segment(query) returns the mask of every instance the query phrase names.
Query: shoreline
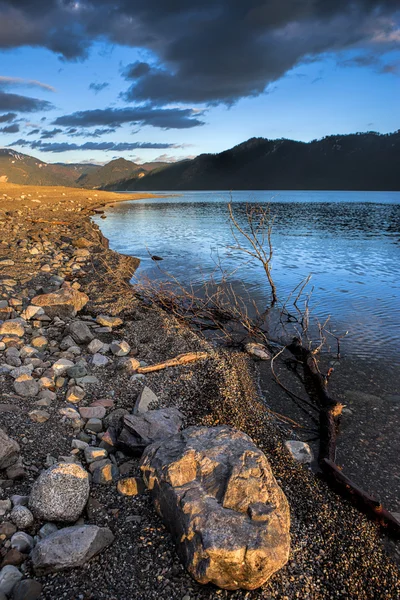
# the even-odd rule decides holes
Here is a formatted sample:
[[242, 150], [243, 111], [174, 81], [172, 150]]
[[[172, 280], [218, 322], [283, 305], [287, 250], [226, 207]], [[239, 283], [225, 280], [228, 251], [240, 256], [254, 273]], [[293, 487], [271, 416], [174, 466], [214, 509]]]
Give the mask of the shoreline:
[[[92, 210], [106, 206], [98, 203], [112, 195], [112, 203], [158, 196], [142, 194], [117, 199], [113, 193], [79, 189], [77, 198], [75, 188], [43, 188], [0, 184], [0, 214], [8, 211], [1, 225], [0, 260], [12, 260], [15, 264], [0, 268], [0, 288], [4, 292], [3, 280], [15, 279], [12, 296], [23, 295], [23, 291], [48, 286], [50, 278], [66, 269], [54, 267], [54, 257], [61, 252], [71, 258], [77, 238], [83, 238], [91, 242], [90, 257], [76, 273], [67, 274], [70, 283], [80, 283], [80, 290], [89, 295], [89, 303], [79, 315], [89, 320], [102, 313], [121, 317], [123, 323], [116, 334], [137, 351], [138, 359], [153, 364], [183, 352], [205, 350], [210, 358], [193, 364], [146, 375], [145, 384], [155, 392], [160, 407], [175, 406], [184, 413], [186, 425], [228, 424], [248, 433], [268, 457], [275, 475], [290, 503], [292, 545], [289, 563], [259, 590], [228, 592], [197, 584], [181, 567], [167, 532], [156, 515], [147, 493], [135, 498], [119, 497], [114, 486], [92, 485], [92, 496], [104, 510], [85, 515], [85, 522], [108, 525], [115, 533], [115, 543], [82, 569], [38, 578], [43, 585], [43, 599], [70, 598], [83, 594], [95, 600], [131, 598], [194, 599], [238, 598], [263, 599], [274, 597], [324, 599], [355, 598], [364, 600], [380, 597], [396, 599], [400, 590], [400, 575], [394, 560], [395, 550], [392, 542], [387, 546], [377, 526], [339, 497], [304, 467], [294, 462], [283, 446], [284, 438], [277, 422], [267, 413], [254, 384], [254, 363], [243, 354], [218, 351], [160, 310], [144, 308], [133, 295], [129, 281], [138, 264], [137, 259], [112, 252], [99, 228], [91, 219]], [[2, 490], [9, 494], [26, 494], [49, 455], [69, 455], [72, 433], [67, 424], [60, 419], [59, 410], [65, 406], [65, 389], [57, 389], [57, 397], [48, 409], [51, 418], [43, 423], [31, 423], [27, 414], [32, 407], [30, 401], [15, 397], [9, 378], [0, 374], [0, 384], [4, 403], [16, 407], [18, 412], [0, 411], [0, 426], [20, 442], [22, 458], [28, 463], [27, 477]], [[123, 371], [113, 364], [94, 372], [100, 383], [88, 386], [87, 397], [80, 405], [87, 405], [90, 399], [109, 397], [114, 400], [114, 409], [131, 409], [142, 385], [140, 380], [132, 383]], [[43, 253], [23, 255], [16, 244], [17, 240], [27, 240], [29, 247], [49, 242]], [[106, 341], [111, 340], [111, 333], [98, 334]], [[140, 521], [129, 521], [128, 516], [140, 516]], [[50, 264], [50, 271], [41, 271], [43, 264]], [[132, 472], [137, 473], [137, 462], [132, 461]], [[14, 197], [10, 201], [2, 199], [4, 193]], [[21, 201], [16, 194], [28, 196]]]

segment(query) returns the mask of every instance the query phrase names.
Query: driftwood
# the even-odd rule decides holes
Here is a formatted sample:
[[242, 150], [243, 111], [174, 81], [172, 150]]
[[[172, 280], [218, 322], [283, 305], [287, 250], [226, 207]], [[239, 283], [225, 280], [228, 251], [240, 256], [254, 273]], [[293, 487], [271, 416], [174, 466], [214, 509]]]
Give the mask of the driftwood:
[[381, 525], [385, 527], [397, 536], [400, 536], [400, 523], [389, 511], [385, 509], [379, 501], [364, 491], [348, 478], [338, 467], [335, 463], [325, 458], [320, 465], [327, 481], [343, 495], [349, 497], [362, 511], [378, 521]]
[[305, 384], [308, 394], [315, 402], [319, 409], [320, 443], [318, 461], [320, 465], [326, 459], [330, 460], [334, 462], [336, 453], [336, 441], [343, 405], [332, 398], [329, 394], [327, 388], [327, 380], [320, 372], [316, 358], [309, 349], [305, 348], [299, 338], [294, 338], [291, 344], [287, 347], [297, 359], [302, 362], [305, 379]]
[[28, 219], [33, 223], [43, 223], [55, 225], [69, 225], [70, 223], [66, 221], [53, 220], [53, 221], [43, 219], [39, 218], [41, 219]]
[[208, 357], [210, 355], [205, 352], [191, 352], [193, 353], [181, 354], [177, 356], [177, 357], [158, 364], [152, 365], [145, 367], [139, 367], [136, 372], [143, 374], [157, 371], [165, 369], [171, 367], [183, 365], [203, 359]]

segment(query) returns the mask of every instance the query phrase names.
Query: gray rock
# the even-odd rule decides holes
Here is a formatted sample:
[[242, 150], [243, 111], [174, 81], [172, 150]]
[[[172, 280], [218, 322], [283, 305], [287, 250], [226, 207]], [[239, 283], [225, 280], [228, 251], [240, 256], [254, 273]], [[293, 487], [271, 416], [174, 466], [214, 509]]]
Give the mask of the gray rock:
[[92, 362], [93, 366], [98, 367], [102, 367], [106, 366], [109, 362], [109, 359], [105, 356], [99, 353], [95, 353], [92, 358]]
[[74, 367], [74, 363], [68, 359], [62, 358], [58, 360], [52, 365], [52, 369], [56, 377], [64, 375], [70, 368]]
[[38, 394], [39, 390], [39, 385], [37, 381], [31, 376], [26, 374], [20, 376], [14, 380], [14, 389], [16, 393], [20, 396], [25, 397], [34, 397]]
[[67, 335], [60, 343], [60, 349], [63, 350], [67, 350], [71, 347], [75, 345], [75, 342], [73, 338], [69, 335]]
[[35, 580], [31, 579], [26, 579], [17, 583], [13, 591], [13, 600], [37, 600], [40, 598], [42, 590], [42, 584]]
[[40, 475], [33, 485], [29, 501], [29, 506], [35, 516], [40, 519], [51, 521], [74, 522], [79, 518], [86, 504], [90, 490], [88, 473], [80, 466], [76, 464], [60, 463], [51, 467]]
[[93, 335], [91, 331], [85, 323], [78, 321], [72, 322], [69, 326], [69, 332], [72, 337], [77, 343], [82, 344], [87, 344], [93, 340]]
[[39, 530], [38, 534], [40, 538], [44, 539], [46, 537], [57, 531], [58, 531], [58, 527], [53, 523], [45, 523]]
[[15, 566], [11, 565], [6, 565], [1, 569], [0, 574], [0, 593], [10, 596], [14, 588], [18, 582], [22, 579], [23, 575]]
[[87, 446], [84, 450], [85, 459], [88, 464], [107, 458], [108, 454], [108, 453], [105, 449], [97, 447], [93, 447]]
[[19, 377], [24, 374], [31, 375], [31, 374], [33, 370], [33, 366], [34, 365], [30, 364], [29, 365], [25, 365], [19, 366], [10, 371], [10, 376], [14, 378], [15, 379]]
[[247, 435], [226, 426], [212, 428], [191, 427], [181, 433], [146, 448], [140, 467], [146, 484], [151, 492], [156, 509], [171, 533], [181, 560], [190, 573], [198, 582], [205, 584], [210, 582], [224, 589], [256, 589], [262, 585], [287, 562], [290, 548], [290, 519], [289, 506], [284, 494], [276, 482], [267, 459]]
[[88, 350], [91, 354], [95, 354], [99, 352], [100, 352], [104, 345], [102, 341], [98, 339], [93, 339], [88, 346]]
[[142, 390], [135, 404], [133, 411], [135, 415], [144, 413], [148, 411], [151, 404], [154, 403], [158, 404], [158, 398], [154, 393], [149, 387], [145, 386]]
[[17, 494], [11, 496], [11, 500], [13, 504], [13, 506], [28, 506], [29, 496], [21, 495], [17, 495]]
[[271, 360], [272, 357], [268, 350], [263, 344], [257, 343], [251, 342], [253, 343], [248, 343], [245, 345], [245, 349], [247, 353], [254, 357], [259, 359], [260, 360]]
[[9, 437], [4, 431], [5, 430], [0, 429], [0, 470], [3, 470], [16, 463], [19, 457], [20, 448], [17, 442]]
[[104, 430], [103, 429], [103, 424], [101, 419], [97, 418], [91, 418], [89, 419], [88, 419], [85, 425], [85, 430], [90, 431], [95, 433], [99, 433]]
[[84, 525], [64, 528], [39, 541], [31, 555], [33, 566], [36, 572], [43, 573], [54, 572], [75, 567], [79, 567], [88, 562], [91, 558], [99, 553], [113, 542], [114, 536], [110, 529], [93, 525]]
[[33, 537], [22, 531], [18, 531], [12, 536], [10, 541], [11, 543], [11, 547], [16, 549], [22, 553], [28, 554], [34, 546], [34, 542]]
[[92, 480], [94, 484], [109, 485], [118, 479], [119, 475], [119, 471], [117, 466], [109, 462], [108, 464], [104, 464], [94, 469], [92, 475]]
[[11, 521], [20, 529], [24, 529], [28, 528], [32, 526], [34, 522], [34, 518], [32, 512], [26, 506], [20, 505], [16, 505], [12, 510], [10, 517]]
[[88, 407], [80, 407], [79, 410], [81, 417], [85, 419], [103, 419], [106, 413], [106, 409], [102, 406], [90, 406]]
[[85, 377], [87, 374], [87, 369], [86, 365], [81, 362], [80, 362], [73, 366], [68, 368], [66, 372], [68, 376], [68, 377], [72, 378], [76, 380]]
[[7, 498], [8, 499], [0, 500], [0, 517], [3, 517], [6, 513], [10, 511], [11, 509], [12, 503], [11, 505], [11, 500]]
[[183, 417], [182, 413], [175, 408], [168, 408], [145, 412], [140, 415], [125, 415], [123, 423], [123, 428], [118, 438], [118, 443], [134, 452], [139, 452], [152, 443], [169, 437], [175, 434], [181, 429]]
[[110, 348], [111, 352], [116, 356], [120, 357], [125, 356], [129, 353], [131, 349], [129, 345], [126, 341], [119, 341], [113, 340], [110, 346]]
[[302, 464], [310, 464], [313, 459], [313, 453], [310, 447], [307, 443], [301, 441], [295, 440], [289, 440], [284, 443], [287, 449], [295, 460]]

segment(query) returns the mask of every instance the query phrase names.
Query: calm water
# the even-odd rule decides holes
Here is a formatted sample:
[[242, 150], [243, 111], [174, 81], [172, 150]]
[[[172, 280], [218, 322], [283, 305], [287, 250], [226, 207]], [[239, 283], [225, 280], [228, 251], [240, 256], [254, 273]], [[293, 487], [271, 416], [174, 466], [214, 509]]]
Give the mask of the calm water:
[[[313, 289], [312, 299], [313, 314], [322, 319], [331, 314], [332, 328], [339, 333], [349, 330], [343, 349], [353, 356], [390, 359], [392, 366], [400, 367], [400, 192], [234, 191], [232, 197], [239, 219], [243, 221], [246, 202], [271, 203], [271, 211], [275, 218], [273, 233], [273, 275], [280, 299], [284, 300], [295, 286], [311, 273]], [[142, 261], [138, 274], [143, 273], [159, 279], [164, 277], [158, 265], [185, 282], [199, 283], [214, 270], [218, 259], [228, 271], [236, 269], [233, 280], [244, 283], [249, 293], [262, 305], [269, 292], [260, 265], [248, 262], [243, 255], [226, 247], [233, 243], [227, 213], [228, 192], [183, 192], [181, 196], [122, 203], [107, 209], [107, 219], [94, 218], [110, 241], [111, 247], [117, 251], [139, 257]], [[165, 259], [157, 264], [149, 258], [149, 252]]]

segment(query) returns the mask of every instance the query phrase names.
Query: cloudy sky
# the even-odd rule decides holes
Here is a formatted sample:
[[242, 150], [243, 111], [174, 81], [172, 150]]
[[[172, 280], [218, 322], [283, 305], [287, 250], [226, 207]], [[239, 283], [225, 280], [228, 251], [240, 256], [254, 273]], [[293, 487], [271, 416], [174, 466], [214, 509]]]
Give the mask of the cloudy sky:
[[107, 161], [117, 156], [140, 161], [168, 158], [172, 160], [207, 152], [218, 152], [254, 136], [274, 138], [284, 137], [306, 141], [329, 134], [371, 130], [385, 133], [400, 129], [400, 0], [47, 0], [0, 0], [0, 146], [8, 146], [50, 162]]

